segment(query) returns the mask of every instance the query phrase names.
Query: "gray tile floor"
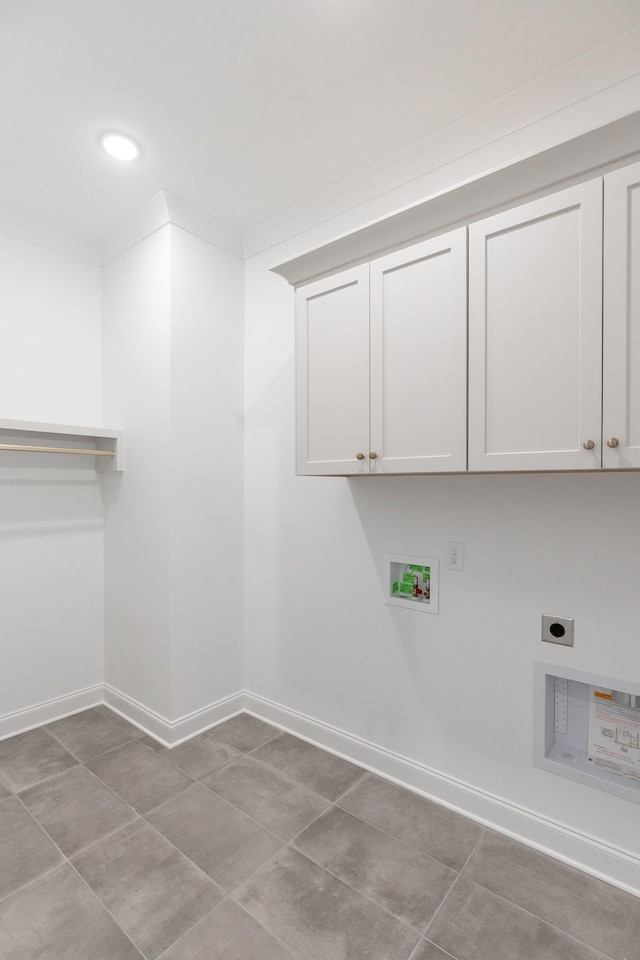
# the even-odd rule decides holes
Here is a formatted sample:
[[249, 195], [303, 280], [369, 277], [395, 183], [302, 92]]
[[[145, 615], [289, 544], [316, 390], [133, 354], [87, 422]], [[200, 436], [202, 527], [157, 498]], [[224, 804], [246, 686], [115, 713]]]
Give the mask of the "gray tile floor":
[[365, 960], [640, 960], [640, 901], [243, 713], [170, 752], [103, 706], [0, 742], [0, 958], [7, 960]]

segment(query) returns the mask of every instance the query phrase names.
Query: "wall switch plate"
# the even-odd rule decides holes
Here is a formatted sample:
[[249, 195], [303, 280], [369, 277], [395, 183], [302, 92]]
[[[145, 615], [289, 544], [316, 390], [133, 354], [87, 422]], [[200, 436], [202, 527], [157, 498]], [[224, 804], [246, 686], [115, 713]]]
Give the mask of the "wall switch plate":
[[547, 615], [542, 615], [542, 633], [541, 637], [542, 641], [574, 647], [574, 619]]
[[464, 543], [458, 542], [447, 542], [447, 551], [445, 568], [451, 570], [464, 571]]

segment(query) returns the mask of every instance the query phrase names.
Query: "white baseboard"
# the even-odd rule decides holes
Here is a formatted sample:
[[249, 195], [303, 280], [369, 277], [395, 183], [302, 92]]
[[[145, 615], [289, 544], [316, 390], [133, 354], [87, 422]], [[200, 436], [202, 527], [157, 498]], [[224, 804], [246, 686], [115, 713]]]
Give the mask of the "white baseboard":
[[95, 706], [103, 702], [103, 684], [97, 684], [78, 691], [0, 716], [0, 740], [13, 736]]
[[436, 801], [496, 831], [511, 837], [636, 896], [640, 896], [640, 859], [626, 851], [487, 792], [327, 724], [247, 691], [243, 697], [246, 711], [289, 732], [359, 765], [374, 773]]
[[169, 720], [120, 691], [106, 684], [96, 685], [16, 711], [0, 716], [0, 741], [104, 703], [121, 716], [167, 747], [174, 747], [198, 734], [235, 715], [244, 709], [244, 691], [239, 692], [174, 721]]
[[436, 801], [492, 829], [509, 836], [636, 896], [640, 896], [640, 858], [624, 850], [485, 791], [311, 717], [249, 692], [240, 691], [172, 722], [112, 686], [99, 684], [0, 717], [0, 740], [62, 718], [103, 703], [166, 746], [174, 747], [228, 719], [244, 710], [289, 732], [359, 765], [374, 773]]
[[244, 692], [240, 691], [176, 720], [172, 721], [147, 707], [118, 690], [105, 683], [104, 688], [104, 703], [124, 718], [128, 720], [167, 747], [174, 747], [209, 729], [219, 723], [232, 717], [244, 709]]

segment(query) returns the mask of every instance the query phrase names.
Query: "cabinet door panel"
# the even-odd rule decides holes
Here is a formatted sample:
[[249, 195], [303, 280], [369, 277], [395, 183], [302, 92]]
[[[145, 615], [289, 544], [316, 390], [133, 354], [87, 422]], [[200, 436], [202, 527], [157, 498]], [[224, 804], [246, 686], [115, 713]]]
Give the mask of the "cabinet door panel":
[[466, 227], [443, 236], [429, 240], [375, 261], [371, 265], [371, 447], [378, 454], [371, 467], [371, 473], [404, 473], [466, 470]]
[[[297, 413], [297, 473], [313, 475], [341, 475], [369, 473], [369, 268], [364, 265], [301, 288], [296, 293]], [[358, 451], [366, 456], [362, 461], [357, 459]]]
[[[541, 199], [470, 226], [469, 239], [469, 470], [520, 470], [587, 469], [600, 467], [602, 319], [601, 296], [602, 216], [602, 185], [599, 179]], [[593, 450], [582, 448], [585, 440], [594, 440]]]
[[[605, 177], [604, 318], [603, 449], [603, 466], [607, 468], [640, 468], [640, 163], [611, 173]], [[615, 448], [608, 448], [606, 440], [614, 436], [619, 442]]]

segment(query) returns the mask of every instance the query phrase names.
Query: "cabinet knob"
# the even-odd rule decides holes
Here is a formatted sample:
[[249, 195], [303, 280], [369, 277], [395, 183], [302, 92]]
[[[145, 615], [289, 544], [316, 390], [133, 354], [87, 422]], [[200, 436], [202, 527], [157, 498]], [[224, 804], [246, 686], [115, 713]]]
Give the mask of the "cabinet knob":
[[586, 450], [591, 450], [594, 448], [595, 444], [593, 440], [585, 440], [583, 443], [583, 448]]
[[356, 455], [356, 459], [360, 461], [364, 460], [366, 458], [365, 457], [364, 453], [360, 452], [359, 451]]
[[607, 446], [611, 448], [614, 448], [618, 446], [619, 442], [618, 438], [614, 437], [610, 437], [607, 441]]
[[375, 460], [377, 457], [377, 453], [374, 451], [373, 451], [369, 453], [369, 457], [371, 460]]

